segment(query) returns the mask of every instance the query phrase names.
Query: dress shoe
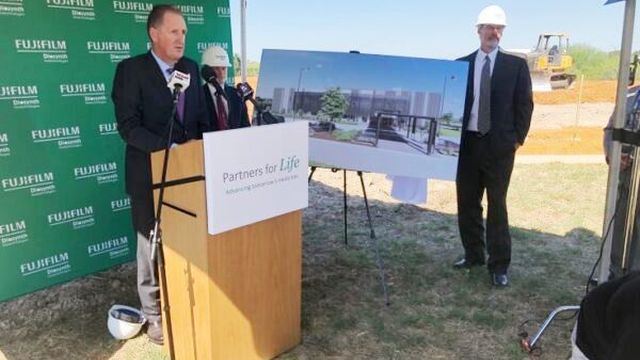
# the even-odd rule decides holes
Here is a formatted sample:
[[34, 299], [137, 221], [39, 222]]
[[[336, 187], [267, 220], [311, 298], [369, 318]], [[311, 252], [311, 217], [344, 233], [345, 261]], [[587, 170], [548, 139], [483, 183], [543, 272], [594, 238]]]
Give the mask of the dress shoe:
[[163, 345], [163, 334], [162, 323], [160, 320], [153, 322], [149, 322], [147, 328], [146, 333], [150, 341], [155, 344], [159, 345]]
[[479, 266], [483, 266], [484, 264], [483, 262], [477, 261], [473, 262], [469, 261], [466, 260], [466, 258], [462, 258], [454, 263], [453, 266], [456, 269], [469, 269], [473, 267]]
[[491, 274], [492, 282], [493, 286], [500, 288], [507, 287], [509, 282], [508, 278], [506, 273], [498, 274], [500, 273], [493, 273]]

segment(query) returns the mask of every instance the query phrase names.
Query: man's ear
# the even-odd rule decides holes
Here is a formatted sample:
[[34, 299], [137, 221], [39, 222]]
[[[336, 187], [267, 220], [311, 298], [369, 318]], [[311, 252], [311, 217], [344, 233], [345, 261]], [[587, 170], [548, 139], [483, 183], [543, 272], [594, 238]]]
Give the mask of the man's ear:
[[149, 30], [149, 36], [151, 40], [152, 44], [157, 42], [158, 35], [158, 31], [156, 28], [152, 27], [150, 27]]

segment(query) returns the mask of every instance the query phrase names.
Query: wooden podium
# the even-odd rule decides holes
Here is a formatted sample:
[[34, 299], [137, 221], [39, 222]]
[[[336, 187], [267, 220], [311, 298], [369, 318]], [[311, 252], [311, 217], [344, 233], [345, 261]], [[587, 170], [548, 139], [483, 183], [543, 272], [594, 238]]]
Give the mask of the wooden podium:
[[[269, 359], [300, 344], [301, 279], [301, 210], [292, 212], [216, 235], [208, 235], [203, 145], [202, 141], [193, 141], [170, 150], [170, 154], [161, 223], [166, 269], [168, 293], [176, 359]], [[161, 180], [164, 151], [152, 154], [153, 183], [155, 187]], [[156, 202], [159, 191], [155, 189]]]

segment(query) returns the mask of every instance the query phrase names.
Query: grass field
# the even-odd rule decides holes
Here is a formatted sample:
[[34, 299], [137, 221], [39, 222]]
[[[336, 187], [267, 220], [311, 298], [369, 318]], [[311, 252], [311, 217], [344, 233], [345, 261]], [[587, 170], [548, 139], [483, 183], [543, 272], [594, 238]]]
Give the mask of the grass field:
[[[559, 305], [578, 303], [584, 291], [584, 282], [597, 253], [603, 208], [606, 170], [605, 165], [573, 165], [561, 164], [519, 165], [515, 168], [509, 198], [513, 253], [510, 287], [504, 290], [492, 289], [486, 270], [456, 271], [450, 265], [462, 252], [457, 230], [454, 186], [452, 182], [430, 181], [428, 205], [424, 206], [401, 205], [389, 197], [389, 184], [383, 175], [365, 174], [373, 221], [386, 270], [391, 306], [384, 306], [375, 255], [375, 242], [370, 239], [360, 185], [354, 173], [348, 176], [349, 212], [349, 245], [344, 245], [342, 234], [342, 174], [318, 169], [310, 186], [310, 207], [304, 211], [303, 265], [302, 344], [280, 358], [285, 359], [524, 359], [528, 357], [518, 349], [518, 325], [529, 319], [528, 331], [532, 332], [549, 311]], [[136, 304], [135, 267], [129, 264], [60, 286], [40, 291], [0, 305], [0, 350], [10, 359], [164, 359], [161, 348], [151, 345], [143, 335], [125, 343], [111, 340], [106, 329], [106, 311], [113, 302]], [[573, 321], [558, 322], [543, 339], [542, 359], [565, 359], [569, 351], [569, 333]]]

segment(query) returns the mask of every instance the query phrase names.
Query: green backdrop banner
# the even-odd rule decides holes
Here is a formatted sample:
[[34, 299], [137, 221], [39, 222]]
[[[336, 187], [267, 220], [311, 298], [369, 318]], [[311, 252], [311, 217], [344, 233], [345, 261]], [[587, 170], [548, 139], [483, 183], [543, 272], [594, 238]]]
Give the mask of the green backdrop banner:
[[[117, 132], [110, 92], [116, 64], [121, 60], [147, 51], [150, 45], [146, 33], [146, 18], [153, 5], [161, 1], [54, 0], [1, 0], [0, 5], [0, 49], [0, 63], [3, 69], [0, 79], [0, 301], [135, 259], [136, 241], [130, 219], [130, 202], [124, 191], [123, 143]], [[213, 44], [226, 48], [232, 59], [229, 0], [186, 0], [173, 2], [181, 8], [188, 26], [186, 55], [199, 63], [202, 51]]]

